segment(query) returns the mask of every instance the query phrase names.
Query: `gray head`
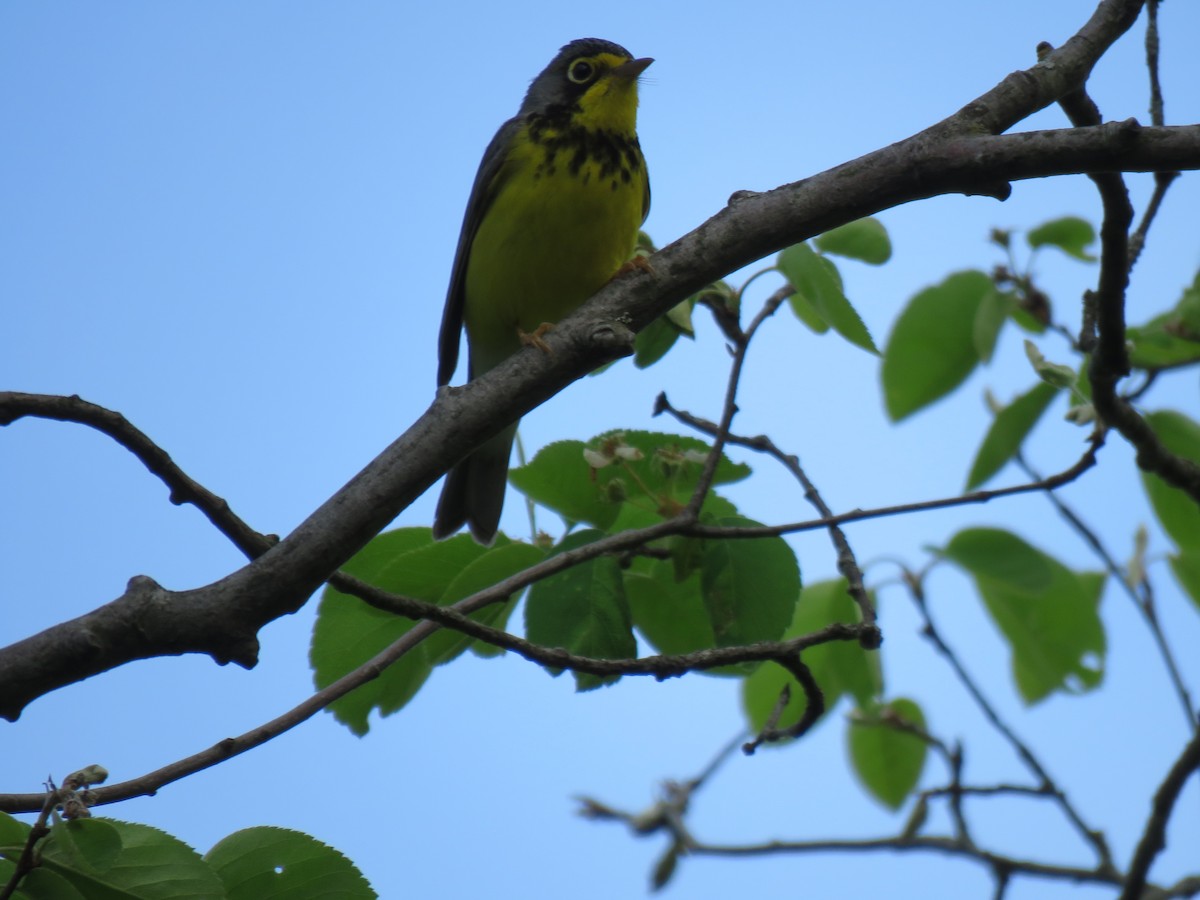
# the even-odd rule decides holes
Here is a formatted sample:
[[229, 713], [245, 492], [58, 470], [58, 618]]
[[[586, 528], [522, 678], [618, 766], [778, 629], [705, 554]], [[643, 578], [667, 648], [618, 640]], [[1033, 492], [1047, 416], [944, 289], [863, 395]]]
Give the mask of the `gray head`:
[[[626, 63], [633, 61], [633, 57], [624, 47], [609, 41], [593, 38], [583, 38], [568, 43], [533, 81], [520, 108], [520, 114], [538, 111], [547, 111], [555, 106], [570, 107], [601, 77]], [[650, 63], [647, 61], [630, 74], [635, 77]]]

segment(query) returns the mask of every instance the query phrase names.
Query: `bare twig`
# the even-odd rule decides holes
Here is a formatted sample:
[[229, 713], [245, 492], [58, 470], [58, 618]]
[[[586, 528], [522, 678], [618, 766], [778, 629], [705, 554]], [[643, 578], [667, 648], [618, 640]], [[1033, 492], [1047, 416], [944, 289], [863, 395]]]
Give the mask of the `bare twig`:
[[175, 505], [192, 504], [249, 559], [255, 559], [279, 540], [275, 535], [263, 535], [252, 529], [233, 512], [226, 500], [214, 494], [184, 473], [165, 450], [160, 447], [119, 413], [86, 401], [76, 395], [66, 396], [10, 392], [0, 392], [0, 426], [9, 425], [25, 416], [86, 425], [106, 435], [130, 452], [169, 489], [169, 501]]
[[1052, 790], [1045, 785], [1036, 786], [1018, 785], [1002, 783], [994, 785], [960, 785], [956, 788], [952, 786], [928, 789], [921, 792], [927, 796], [934, 797], [956, 793], [963, 797], [970, 796], [988, 796], [1009, 795], [1043, 797], [1052, 794]]
[[1150, 98], [1149, 109], [1152, 124], [1158, 126], [1165, 125], [1163, 96], [1159, 75], [1159, 57], [1160, 47], [1158, 23], [1159, 0], [1146, 0], [1147, 23], [1145, 41], [1146, 59], [1150, 85]]
[[745, 645], [701, 650], [686, 654], [652, 656], [635, 659], [612, 659], [584, 657], [559, 648], [544, 647], [471, 619], [463, 610], [473, 611], [481, 607], [481, 598], [496, 603], [495, 590], [490, 588], [449, 607], [443, 607], [412, 598], [389, 593], [341, 572], [330, 579], [330, 583], [339, 590], [360, 598], [375, 608], [414, 619], [423, 620], [458, 631], [548, 668], [565, 669], [597, 675], [649, 675], [661, 680], [682, 675], [689, 671], [706, 670], [736, 663], [775, 660], [784, 666], [797, 651], [831, 641], [858, 640], [861, 624], [834, 623], [818, 632], [784, 641], [766, 641]]
[[13, 896], [23, 878], [38, 865], [36, 845], [51, 832], [46, 822], [60, 807], [66, 820], [90, 817], [88, 807], [93, 801], [94, 794], [90, 789], [91, 784], [103, 782], [109, 773], [101, 766], [91, 765], [72, 773], [65, 778], [61, 789], [49, 782], [37, 819], [31, 827], [10, 879], [0, 890], [0, 900], [6, 900]]
[[[1159, 53], [1160, 49], [1158, 19], [1159, 0], [1147, 0], [1147, 21], [1145, 41], [1147, 70], [1149, 74], [1150, 92], [1149, 110], [1152, 125], [1159, 126], [1165, 125], [1163, 96], [1159, 75]], [[1148, 230], [1155, 217], [1169, 187], [1180, 173], [1173, 171], [1154, 173], [1155, 189], [1140, 222], [1129, 241], [1129, 268], [1133, 267], [1144, 248]]]
[[1155, 188], [1144, 212], [1141, 220], [1129, 240], [1129, 256], [1128, 265], [1131, 272], [1145, 245], [1148, 231], [1158, 212], [1167, 192], [1171, 185], [1179, 176], [1180, 172], [1155, 172], [1154, 176]]
[[14, 894], [23, 878], [36, 867], [35, 850], [36, 844], [49, 833], [48, 820], [59, 801], [58, 790], [51, 785], [43, 796], [44, 800], [37, 819], [32, 826], [9, 881], [0, 890], [0, 900], [9, 900]]
[[[91, 791], [94, 806], [141, 796], [152, 795], [163, 786], [248, 751], [302, 723], [354, 689], [373, 680], [441, 626], [429, 621], [421, 621], [375, 657], [311, 696], [282, 715], [235, 738], [227, 738], [208, 749], [131, 780]], [[602, 675], [643, 675], [662, 679], [681, 675], [689, 671], [707, 670], [741, 662], [788, 659], [807, 648], [831, 641], [857, 641], [859, 626], [836, 622], [812, 634], [777, 642], [760, 642], [739, 647], [713, 648], [675, 656], [653, 656], [636, 659], [598, 659], [576, 656], [558, 648], [542, 648], [511, 636], [494, 642], [542, 665]], [[40, 794], [0, 794], [0, 811], [27, 812], [40, 808], [44, 797]], [[490, 589], [447, 608], [460, 614], [477, 608], [478, 596], [492, 593]], [[479, 623], [458, 622], [467, 633], [481, 635]], [[400, 598], [406, 606], [411, 600]]]
[[761, 325], [774, 314], [790, 294], [790, 289], [786, 292], [778, 291], [766, 300], [762, 307], [745, 330], [735, 334], [734, 350], [720, 422], [712, 434], [713, 442], [695, 489], [685, 512], [692, 521], [698, 520], [701, 507], [711, 487], [737, 407], [736, 399], [742, 371], [750, 344]]
[[848, 512], [818, 519], [772, 526], [721, 527], [698, 524], [686, 527], [681, 533], [698, 537], [717, 537], [745, 539], [802, 532], [871, 519], [915, 513], [958, 506], [989, 502], [1000, 498], [1037, 491], [1054, 490], [1077, 479], [1096, 464], [1096, 455], [1103, 442], [1103, 434], [1096, 433], [1090, 439], [1089, 448], [1077, 462], [1063, 471], [1039, 481], [990, 490], [980, 490], [944, 498]]
[[950, 836], [913, 836], [855, 840], [773, 841], [754, 844], [738, 845], [712, 844], [693, 840], [688, 849], [690, 854], [725, 857], [764, 856], [780, 854], [822, 853], [919, 852], [930, 852], [970, 860], [987, 866], [992, 872], [1005, 871], [1011, 876], [1017, 874], [1073, 883], [1121, 885], [1120, 873], [1094, 868], [1064, 866], [1011, 857], [967, 844]]
[[[776, 724], [777, 716], [772, 717], [760, 733], [742, 747], [744, 754], [751, 755], [763, 744], [798, 738], [807, 732], [825, 712], [825, 702], [823, 693], [811, 671], [801, 660], [798, 653], [788, 657], [778, 658], [773, 661], [788, 670], [802, 687], [806, 701], [804, 712], [795, 724], [785, 729], [777, 729]], [[786, 698], [781, 694], [781, 699], [786, 706]]]
[[956, 676], [989, 722], [1006, 740], [1033, 775], [1038, 779], [1048, 795], [1052, 796], [1062, 812], [1081, 836], [1094, 850], [1098, 859], [1097, 872], [1116, 874], [1110, 849], [1102, 832], [1087, 825], [1066, 794], [1051, 776], [1030, 748], [1003, 719], [962, 664], [957, 655], [942, 637], [935, 627], [924, 596], [924, 590], [917, 577], [908, 577], [910, 593], [923, 620], [924, 634], [953, 669]]
[[1150, 867], [1154, 859], [1165, 846], [1166, 829], [1175, 804], [1189, 778], [1200, 769], [1200, 732], [1196, 732], [1167, 774], [1154, 796], [1151, 813], [1132, 859], [1120, 900], [1136, 900], [1141, 897]]

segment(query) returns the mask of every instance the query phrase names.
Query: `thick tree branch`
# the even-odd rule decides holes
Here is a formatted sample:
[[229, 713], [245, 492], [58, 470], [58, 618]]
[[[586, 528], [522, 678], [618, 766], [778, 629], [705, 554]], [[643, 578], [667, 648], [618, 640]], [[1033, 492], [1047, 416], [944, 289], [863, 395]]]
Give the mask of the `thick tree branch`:
[[0, 652], [0, 714], [13, 720], [34, 697], [132, 660], [163, 654], [197, 652], [250, 667], [257, 660], [259, 627], [299, 607], [328, 576], [431, 485], [452, 462], [574, 380], [630, 350], [632, 334], [685, 297], [727, 273], [790, 244], [855, 219], [906, 202], [947, 193], [1005, 195], [1007, 181], [1079, 172], [1156, 171], [1200, 168], [1200, 126], [1143, 129], [1135, 123], [1008, 135], [993, 135], [1080, 85], [1099, 56], [1135, 19], [1141, 2], [1105, 0], [1080, 33], [1031, 69], [1013, 75], [945, 121], [913, 137], [797, 183], [760, 194], [741, 193], [725, 210], [654, 256], [654, 271], [617, 279], [549, 335], [550, 354], [524, 351], [464, 388], [444, 390], [411, 428], [286, 538], [249, 565], [210, 586], [170, 593], [147, 578], [133, 578], [128, 593], [94, 612], [45, 631]]

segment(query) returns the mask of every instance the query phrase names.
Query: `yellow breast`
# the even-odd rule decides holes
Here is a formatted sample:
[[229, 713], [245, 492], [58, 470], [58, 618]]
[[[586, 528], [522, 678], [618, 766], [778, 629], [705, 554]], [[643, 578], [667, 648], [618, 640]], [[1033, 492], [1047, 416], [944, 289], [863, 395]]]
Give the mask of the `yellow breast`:
[[519, 132], [497, 181], [497, 192], [482, 220], [471, 246], [465, 281], [465, 321], [471, 345], [474, 372], [477, 376], [510, 355], [519, 345], [517, 329], [530, 333], [544, 322], [557, 322], [602, 287], [632, 255], [645, 207], [646, 171], [635, 138], [578, 129], [561, 131], [533, 120]]

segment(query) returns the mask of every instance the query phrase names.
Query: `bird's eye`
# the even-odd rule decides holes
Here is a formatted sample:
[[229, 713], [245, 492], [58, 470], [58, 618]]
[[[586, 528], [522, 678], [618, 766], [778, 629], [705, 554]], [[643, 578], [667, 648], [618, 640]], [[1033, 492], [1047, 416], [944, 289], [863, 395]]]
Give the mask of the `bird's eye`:
[[595, 66], [589, 61], [585, 59], [578, 59], [571, 63], [567, 71], [568, 79], [572, 82], [578, 84], [582, 84], [586, 83], [592, 79], [595, 73]]

